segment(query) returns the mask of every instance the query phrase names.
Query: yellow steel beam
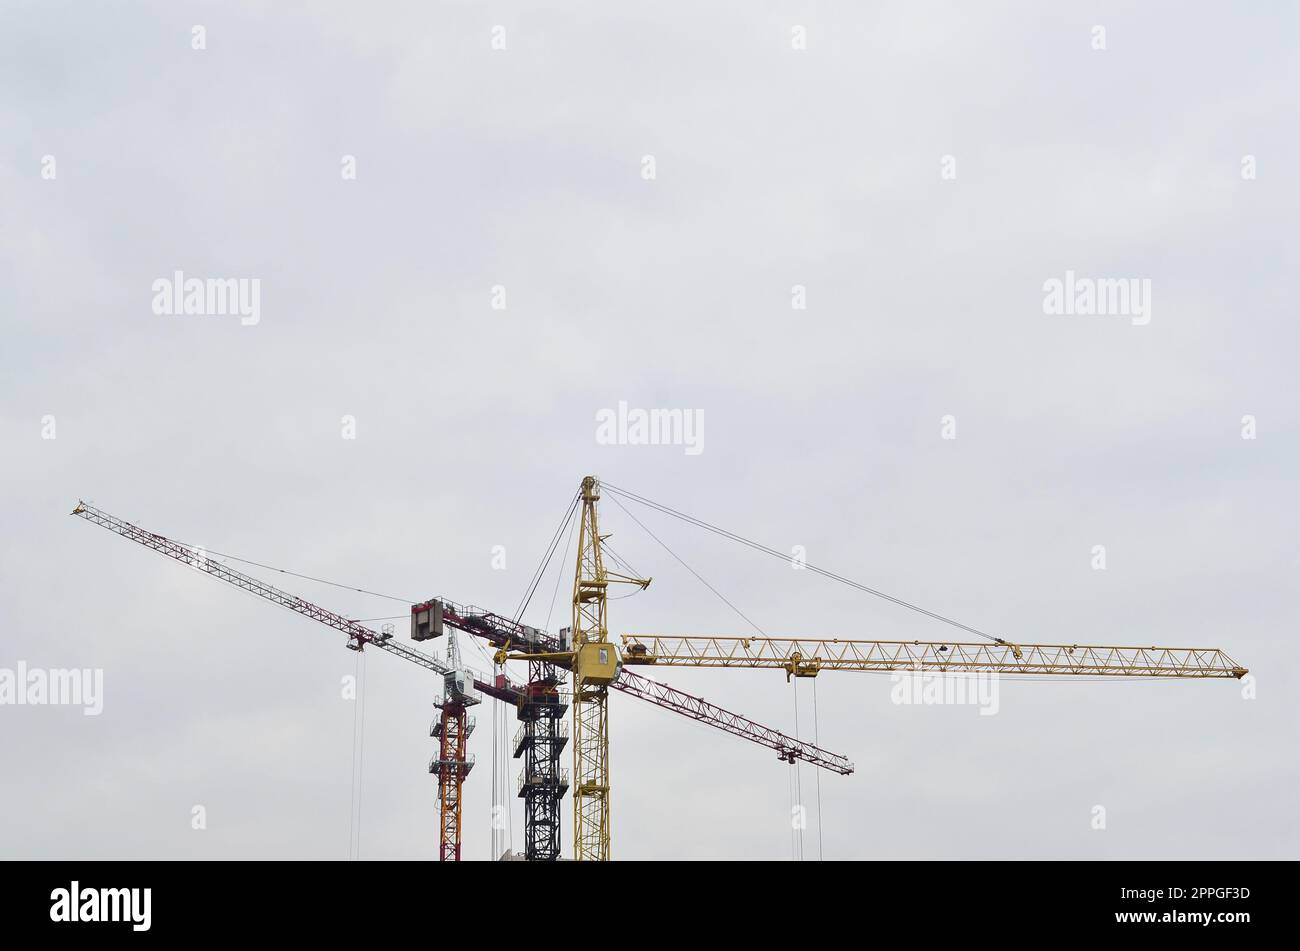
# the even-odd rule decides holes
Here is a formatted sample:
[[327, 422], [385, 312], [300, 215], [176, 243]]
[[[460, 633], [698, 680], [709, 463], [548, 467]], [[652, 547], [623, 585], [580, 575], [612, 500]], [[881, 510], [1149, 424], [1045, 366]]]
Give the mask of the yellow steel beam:
[[913, 670], [988, 673], [1189, 678], [1240, 678], [1248, 672], [1219, 649], [1042, 644], [981, 643], [665, 635], [630, 635], [623, 635], [623, 663], [667, 666], [768, 668], [785, 670], [787, 675], [813, 676], [822, 670], [892, 671]]
[[[585, 683], [579, 665], [574, 664], [572, 709], [573, 715], [572, 745], [574, 761], [572, 794], [574, 806], [574, 859], [578, 861], [604, 861], [610, 858], [610, 784], [608, 768], [608, 691], [606, 683]], [[575, 653], [580, 653], [585, 646], [607, 643], [606, 590], [608, 583], [602, 556], [597, 514], [598, 484], [592, 476], [582, 480], [581, 491], [582, 502], [573, 598], [572, 641]], [[611, 643], [607, 649], [611, 654], [615, 649]]]

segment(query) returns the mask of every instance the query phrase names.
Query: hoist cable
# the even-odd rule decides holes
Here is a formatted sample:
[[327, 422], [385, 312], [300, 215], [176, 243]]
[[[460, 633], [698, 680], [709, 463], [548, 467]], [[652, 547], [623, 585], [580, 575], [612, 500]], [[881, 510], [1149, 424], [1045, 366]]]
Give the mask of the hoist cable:
[[754, 622], [719, 591], [681, 558], [664, 542], [622, 504], [617, 497], [611, 496], [612, 500], [640, 527], [681, 565], [720, 599], [757, 632], [763, 636], [767, 636], [765, 631]]
[[[610, 484], [602, 483], [603, 487], [616, 495], [641, 504], [738, 543], [789, 562], [790, 556], [778, 550], [751, 540], [737, 534]], [[804, 563], [804, 568], [814, 573], [846, 585], [957, 628], [998, 643], [1008, 643], [1001, 638], [937, 613], [915, 604], [809, 563]]]
[[569, 550], [573, 543], [573, 538], [577, 528], [577, 520], [574, 519], [566, 536], [566, 543], [557, 572], [556, 582], [551, 603], [548, 609], [547, 621], [544, 629], [549, 632], [552, 617], [558, 595], [558, 591], [564, 576], [564, 565], [567, 561]]
[[514, 619], [515, 623], [519, 623], [528, 607], [544, 574], [567, 527], [571, 516], [576, 507], [580, 496], [575, 492], [569, 503], [561, 520], [541, 561], [530, 580], [529, 586], [515, 613]]
[[[818, 860], [823, 861], [822, 816], [822, 804], [820, 784], [821, 770], [816, 770], [817, 819], [818, 823]], [[814, 746], [820, 746], [819, 733], [819, 718], [817, 700], [817, 680], [814, 676], [812, 685], [813, 691], [814, 737]]]

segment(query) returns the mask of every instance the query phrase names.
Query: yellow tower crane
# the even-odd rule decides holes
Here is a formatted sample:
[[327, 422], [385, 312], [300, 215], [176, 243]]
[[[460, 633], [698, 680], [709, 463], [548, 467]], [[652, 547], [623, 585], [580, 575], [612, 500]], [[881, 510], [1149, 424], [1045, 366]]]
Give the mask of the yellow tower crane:
[[[621, 651], [609, 636], [606, 611], [607, 589], [612, 582], [647, 587], [649, 580], [605, 571], [597, 512], [599, 482], [590, 475], [581, 482], [582, 507], [573, 596], [572, 650], [542, 654], [510, 653], [508, 644], [497, 651], [496, 661], [546, 659], [571, 668], [573, 674], [574, 852], [575, 860], [608, 860], [611, 854], [608, 691], [624, 664], [721, 668], [762, 668], [782, 670], [790, 677], [816, 677], [822, 670], [894, 671], [1147, 678], [1241, 678], [1248, 672], [1217, 648], [1137, 647], [1014, 643], [957, 625], [987, 638], [990, 643], [624, 634]], [[941, 617], [886, 595], [891, 600], [935, 618]]]
[[619, 673], [618, 650], [609, 638], [606, 621], [607, 588], [610, 583], [628, 583], [645, 589], [650, 581], [605, 571], [597, 516], [598, 482], [590, 475], [581, 484], [582, 506], [573, 596], [572, 667], [574, 682], [572, 703], [574, 764], [572, 792], [574, 805], [574, 860], [608, 860], [610, 856], [610, 788], [608, 754], [608, 689]]

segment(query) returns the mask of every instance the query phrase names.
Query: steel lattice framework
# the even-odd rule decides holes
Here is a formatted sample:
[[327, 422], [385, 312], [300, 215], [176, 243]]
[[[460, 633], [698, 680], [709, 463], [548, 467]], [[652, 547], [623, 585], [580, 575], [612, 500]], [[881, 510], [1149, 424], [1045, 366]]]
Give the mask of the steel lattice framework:
[[567, 774], [560, 767], [561, 756], [569, 738], [564, 720], [567, 704], [562, 690], [563, 674], [553, 665], [544, 661], [530, 661], [527, 695], [519, 709], [521, 731], [516, 743], [515, 757], [524, 759], [519, 794], [524, 801], [525, 839], [525, 858], [529, 861], [558, 861], [561, 850], [561, 800], [568, 787]]
[[[573, 695], [574, 799], [574, 860], [608, 860], [610, 852], [610, 815], [608, 757], [608, 690], [606, 684], [587, 682], [575, 662]], [[606, 592], [608, 581], [603, 564], [596, 508], [598, 496], [595, 479], [587, 476], [582, 483], [582, 505], [573, 599], [572, 631], [574, 650], [580, 652], [585, 646], [607, 643], [606, 614]]]
[[445, 704], [439, 723], [439, 751], [430, 769], [437, 774], [439, 786], [440, 820], [439, 860], [444, 861], [461, 861], [462, 787], [470, 768], [466, 748], [470, 728], [465, 706], [458, 704]]
[[[344, 633], [349, 636], [349, 646], [355, 649], [362, 645], [370, 645], [440, 674], [450, 673], [453, 668], [439, 658], [420, 651], [351, 619], [319, 606], [236, 570], [209, 555], [200, 547], [191, 546], [151, 532], [80, 502], [71, 513], [209, 575]], [[516, 704], [521, 696], [519, 687], [506, 681], [501, 685], [476, 679], [475, 686], [486, 695]]]
[[623, 636], [624, 663], [672, 666], [782, 669], [795, 676], [812, 676], [821, 670], [962, 672], [971, 673], [1072, 675], [1181, 678], [1240, 678], [1248, 672], [1217, 648], [1191, 648], [901, 641], [628, 634]]
[[811, 743], [796, 739], [706, 701], [625, 668], [621, 673], [614, 688], [767, 747], [776, 751], [780, 759], [788, 763], [800, 761], [843, 775], [854, 773], [854, 766], [848, 758], [825, 750]]

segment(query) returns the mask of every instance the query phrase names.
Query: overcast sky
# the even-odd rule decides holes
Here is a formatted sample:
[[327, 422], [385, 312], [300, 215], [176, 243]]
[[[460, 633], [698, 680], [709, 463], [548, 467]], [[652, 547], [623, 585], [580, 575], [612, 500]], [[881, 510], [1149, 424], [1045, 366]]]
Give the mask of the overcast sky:
[[[829, 673], [798, 686], [798, 729], [857, 764], [852, 777], [822, 776], [799, 770], [811, 817], [802, 854], [830, 858], [1298, 858], [1297, 783], [1298, 291], [1300, 16], [1285, 5], [871, 3], [6, 3], [0, 11], [0, 443], [4, 448], [0, 668], [102, 668], [105, 708], [0, 705], [0, 856], [23, 858], [347, 858], [356, 711], [339, 686], [357, 663], [339, 635], [67, 515], [78, 498], [185, 542], [412, 600], [438, 595], [512, 612], [568, 499], [589, 473], [976, 626], [1022, 642], [1219, 646], [1256, 675], [1254, 700], [1234, 681], [1001, 683], [999, 710], [893, 704], [888, 675]], [[791, 770], [768, 751], [617, 694], [611, 699], [613, 852], [616, 858], [791, 858]], [[436, 678], [394, 657], [368, 652], [359, 852], [367, 859], [436, 855], [436, 783], [426, 772]], [[946, 640], [952, 629], [643, 510], [643, 522], [769, 634]], [[749, 633], [748, 626], [606, 498], [601, 515], [615, 549], [655, 583], [609, 608], [611, 631]], [[797, 700], [780, 672], [686, 669], [655, 676], [792, 733]], [[259, 281], [259, 318], [155, 314], [155, 280], [188, 276]], [[1148, 317], [1045, 314], [1045, 283], [1076, 277], [1149, 281]], [[595, 418], [620, 403], [688, 412], [703, 425], [700, 445], [601, 445]], [[493, 730], [486, 704], [470, 744], [479, 761], [466, 786], [465, 857], [488, 858]], [[405, 614], [407, 605], [278, 576], [275, 583], [358, 619]], [[554, 572], [525, 620], [546, 624]], [[569, 564], [548, 626], [566, 624]], [[513, 797], [513, 847], [523, 848], [522, 815]]]

